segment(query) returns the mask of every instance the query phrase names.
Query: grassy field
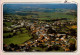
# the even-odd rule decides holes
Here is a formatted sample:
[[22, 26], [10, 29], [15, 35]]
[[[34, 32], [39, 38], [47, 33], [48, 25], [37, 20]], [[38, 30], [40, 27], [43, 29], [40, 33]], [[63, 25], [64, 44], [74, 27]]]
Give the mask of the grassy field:
[[12, 25], [12, 22], [4, 22], [5, 25], [9, 27]]
[[36, 47], [32, 47], [32, 49], [39, 50], [39, 51], [43, 51], [43, 52], [48, 48], [44, 48]]
[[7, 38], [3, 39], [4, 44], [8, 44], [8, 45], [12, 43], [15, 44], [20, 44], [30, 39], [31, 38], [33, 37], [28, 34], [26, 32], [25, 34], [21, 34], [14, 36], [11, 38]]
[[[19, 14], [11, 15], [10, 15], [12, 18], [13, 19], [17, 19], [15, 18], [21, 19], [24, 17], [25, 18], [36, 18], [40, 20], [49, 20], [56, 19], [67, 18], [69, 20], [75, 20], [76, 18], [75, 14], [74, 16], [73, 14], [72, 16], [73, 12], [70, 16], [70, 12], [71, 13], [70, 11], [68, 15], [66, 12], [67, 11], [63, 12], [23, 12], [24, 14], [23, 16], [22, 12], [19, 12]], [[11, 24], [7, 23], [5, 23], [9, 26]], [[30, 14], [27, 13], [31, 13], [32, 14]], [[28, 15], [27, 15], [25, 14], [29, 14]], [[22, 15], [19, 15], [20, 14]], [[7, 16], [7, 15], [6, 14], [6, 16]], [[14, 18], [13, 18], [13, 17], [14, 17]]]
[[10, 35], [13, 35], [13, 33], [4, 33], [3, 36], [6, 37]]
[[44, 18], [42, 18], [43, 16], [46, 20], [46, 18], [55, 19], [68, 18], [66, 19], [71, 20], [77, 17], [73, 15], [69, 15], [65, 13], [56, 12], [54, 13], [44, 13], [46, 14], [43, 13], [39, 14], [39, 16], [42, 20]]

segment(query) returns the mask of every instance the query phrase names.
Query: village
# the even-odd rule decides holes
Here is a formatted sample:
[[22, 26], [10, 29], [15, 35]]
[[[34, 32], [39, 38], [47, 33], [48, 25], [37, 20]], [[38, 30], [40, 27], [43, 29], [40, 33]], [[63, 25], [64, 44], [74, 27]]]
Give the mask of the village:
[[[68, 21], [64, 20], [50, 21], [36, 20], [34, 19], [32, 23], [31, 20], [19, 20], [15, 21], [17, 20], [4, 19], [3, 21], [7, 22], [11, 22], [15, 24], [13, 24], [8, 27], [6, 27], [10, 33], [11, 32], [15, 33], [11, 36], [11, 35], [6, 37], [5, 35], [4, 38], [12, 38], [13, 36], [14, 35], [18, 35], [16, 34], [17, 32], [17, 31], [21, 30], [20, 33], [21, 32], [20, 34], [28, 32], [29, 36], [32, 36], [32, 38], [24, 42], [19, 45], [16, 44], [16, 45], [12, 43], [8, 45], [6, 44], [3, 45], [4, 52], [5, 51], [16, 51], [20, 52], [21, 51], [34, 52], [38, 51], [40, 52], [49, 51], [53, 52], [51, 51], [64, 51], [68, 52], [77, 50], [76, 49], [77, 36], [76, 32], [77, 33], [74, 29], [77, 27], [75, 27], [76, 23], [75, 21]], [[24, 27], [25, 28], [24, 32], [22, 31], [24, 30], [20, 29]], [[17, 33], [19, 34], [19, 32]]]

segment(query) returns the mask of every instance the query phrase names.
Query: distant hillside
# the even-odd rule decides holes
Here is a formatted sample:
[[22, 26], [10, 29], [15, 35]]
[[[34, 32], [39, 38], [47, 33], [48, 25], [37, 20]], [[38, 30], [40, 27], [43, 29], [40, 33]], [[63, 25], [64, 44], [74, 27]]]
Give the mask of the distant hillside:
[[[16, 11], [41, 11], [44, 12], [42, 11], [48, 12], [52, 12], [57, 11], [55, 9], [66, 9], [77, 10], [77, 8], [76, 4], [4, 4], [3, 9], [3, 13], [6, 14], [15, 14]], [[46, 10], [48, 9], [53, 9], [55, 10]], [[44, 8], [45, 9], [40, 9], [40, 8]], [[59, 11], [58, 10], [58, 12], [59, 12]]]

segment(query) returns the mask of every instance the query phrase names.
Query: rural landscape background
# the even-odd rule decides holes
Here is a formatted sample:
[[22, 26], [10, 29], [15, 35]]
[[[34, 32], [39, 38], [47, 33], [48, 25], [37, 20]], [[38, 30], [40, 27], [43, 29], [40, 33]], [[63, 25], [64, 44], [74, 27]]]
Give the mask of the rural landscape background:
[[77, 5], [75, 4], [4, 4], [3, 7], [3, 50], [9, 52], [49, 52], [47, 51], [52, 52], [69, 52], [76, 51], [77, 47]]

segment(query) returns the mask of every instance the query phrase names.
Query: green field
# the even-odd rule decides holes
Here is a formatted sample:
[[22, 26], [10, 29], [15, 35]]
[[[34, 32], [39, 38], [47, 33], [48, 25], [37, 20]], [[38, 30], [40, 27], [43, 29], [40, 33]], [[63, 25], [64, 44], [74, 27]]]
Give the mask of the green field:
[[57, 12], [53, 12], [51, 13], [40, 13], [39, 15], [40, 19], [42, 19], [43, 20], [42, 16], [43, 18], [44, 16], [44, 20], [49, 19], [48, 20], [52, 19], [56, 19], [67, 18], [68, 20], [72, 20], [77, 17], [73, 15], [69, 15], [65, 13]]
[[15, 44], [20, 44], [30, 39], [31, 38], [33, 37], [27, 33], [23, 34], [21, 34], [14, 36], [11, 38], [7, 38], [3, 39], [3, 43], [5, 44], [9, 44], [8, 45], [12, 43]]
[[[35, 20], [35, 18], [41, 20], [49, 20], [58, 19], [67, 18], [67, 20], [75, 20], [76, 18], [75, 14], [77, 13], [74, 13], [68, 12], [68, 14], [66, 10], [65, 12], [19, 12], [19, 14], [11, 15], [9, 16], [14, 17], [15, 17], [16, 20], [16, 18], [21, 19], [25, 18], [26, 19], [30, 19], [34, 18]], [[22, 13], [23, 13], [25, 14], [23, 15]], [[27, 14], [30, 13], [32, 14]], [[9, 23], [8, 26], [10, 25]], [[12, 19], [14, 19], [13, 17]], [[36, 14], [36, 15], [35, 16], [35, 14]]]
[[4, 22], [5, 25], [9, 27], [12, 25], [12, 22]]

